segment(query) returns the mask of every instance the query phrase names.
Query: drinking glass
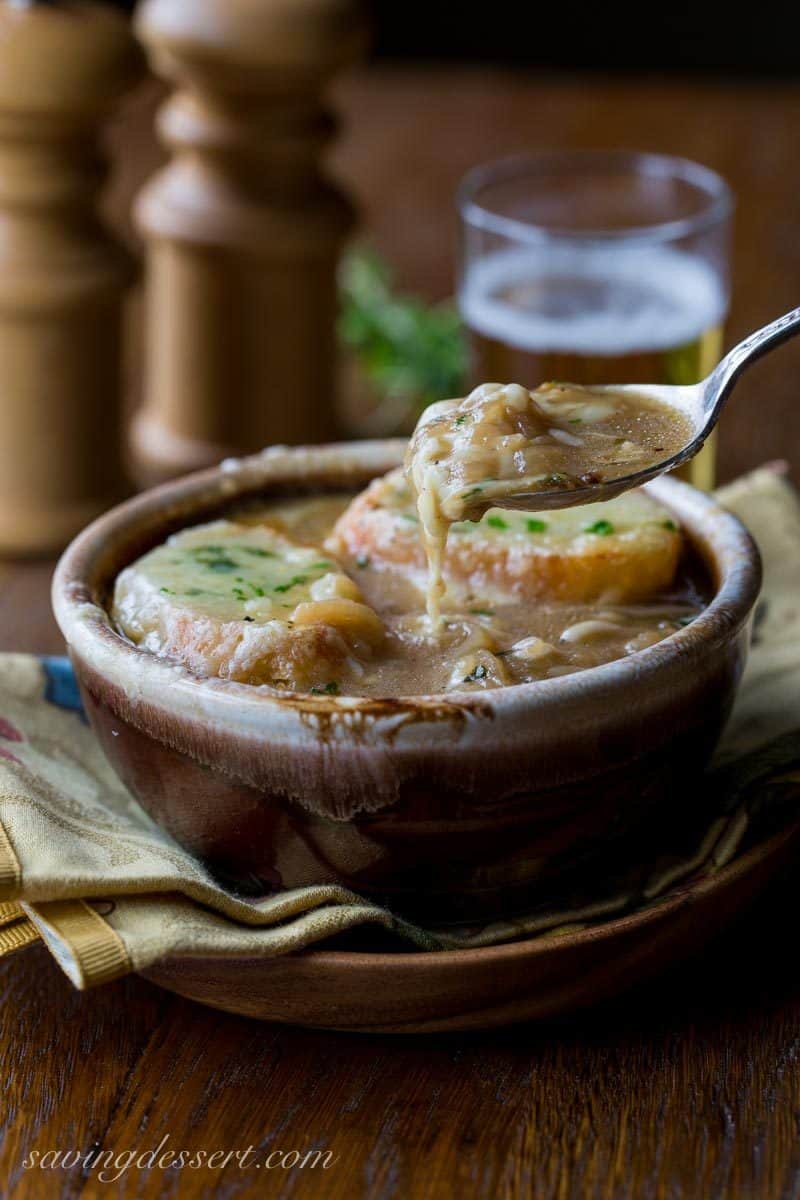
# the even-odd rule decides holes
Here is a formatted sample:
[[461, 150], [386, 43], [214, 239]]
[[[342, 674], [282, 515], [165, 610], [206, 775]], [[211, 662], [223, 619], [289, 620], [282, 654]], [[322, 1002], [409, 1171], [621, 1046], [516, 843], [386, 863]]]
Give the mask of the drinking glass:
[[[458, 286], [459, 307], [469, 335], [471, 381], [519, 382], [531, 388], [550, 379], [587, 384], [640, 383], [691, 384], [706, 376], [721, 356], [730, 289], [729, 270], [732, 194], [722, 178], [709, 169], [685, 159], [653, 154], [585, 151], [529, 154], [480, 166], [466, 175], [457, 195], [462, 228]], [[710, 444], [681, 472], [697, 486], [710, 490], [714, 481], [714, 446]]]

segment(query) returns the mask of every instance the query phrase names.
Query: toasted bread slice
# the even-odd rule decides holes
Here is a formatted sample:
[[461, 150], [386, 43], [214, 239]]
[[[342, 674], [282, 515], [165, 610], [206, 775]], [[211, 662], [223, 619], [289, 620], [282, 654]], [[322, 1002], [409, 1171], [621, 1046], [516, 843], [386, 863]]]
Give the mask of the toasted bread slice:
[[117, 579], [112, 614], [120, 630], [142, 649], [179, 660], [201, 677], [217, 676], [251, 684], [267, 684], [286, 689], [334, 691], [335, 680], [344, 663], [355, 667], [382, 643], [384, 629], [376, 613], [364, 603], [358, 587], [323, 550], [294, 542], [271, 527], [219, 520], [179, 532], [124, 570]]
[[[682, 546], [682, 534], [669, 512], [642, 491], [634, 491], [608, 502], [536, 514], [491, 509], [478, 523], [462, 522], [451, 526], [444, 561], [444, 572], [453, 601], [463, 594], [494, 601], [551, 599], [575, 602], [637, 602], [670, 586], [674, 578]], [[372, 483], [340, 517], [326, 545], [358, 579], [363, 591], [374, 600], [380, 586], [370, 577], [376, 570], [397, 569], [421, 589], [425, 586], [426, 562], [412, 492], [399, 469]]]

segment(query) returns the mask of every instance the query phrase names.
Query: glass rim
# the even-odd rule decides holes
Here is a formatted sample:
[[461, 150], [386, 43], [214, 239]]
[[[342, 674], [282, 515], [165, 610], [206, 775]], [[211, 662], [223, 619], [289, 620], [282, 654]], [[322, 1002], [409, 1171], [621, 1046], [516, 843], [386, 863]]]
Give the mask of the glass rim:
[[[462, 222], [476, 228], [520, 241], [578, 243], [649, 240], [659, 242], [676, 241], [705, 231], [725, 221], [734, 212], [735, 202], [732, 191], [723, 177], [712, 169], [687, 158], [665, 154], [624, 150], [588, 150], [526, 152], [505, 157], [475, 166], [465, 174], [456, 192], [456, 203]], [[706, 194], [707, 204], [699, 211], [689, 216], [617, 229], [601, 227], [575, 230], [524, 220], [491, 212], [477, 200], [479, 190], [492, 183], [508, 181], [529, 174], [533, 178], [547, 168], [561, 168], [571, 172], [593, 168], [598, 171], [628, 166], [632, 172], [644, 176], [681, 179]]]

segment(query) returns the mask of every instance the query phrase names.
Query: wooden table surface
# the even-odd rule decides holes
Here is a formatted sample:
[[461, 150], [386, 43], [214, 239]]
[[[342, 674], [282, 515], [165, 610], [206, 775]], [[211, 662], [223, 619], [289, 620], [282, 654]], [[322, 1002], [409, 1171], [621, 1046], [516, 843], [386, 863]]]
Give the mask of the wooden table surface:
[[[774, 1200], [800, 1196], [800, 964], [795, 946], [791, 879], [777, 882], [748, 918], [701, 957], [613, 1004], [551, 1024], [482, 1035], [394, 1040], [281, 1029], [205, 1010], [134, 979], [78, 995], [41, 947], [0, 962], [0, 1196], [246, 1197], [397, 1198], [673, 1198], [762, 1197]], [[340, 87], [338, 100], [347, 125], [333, 163], [360, 200], [366, 229], [395, 264], [401, 284], [441, 297], [450, 287], [454, 231], [452, 194], [460, 174], [474, 162], [530, 146], [623, 146], [681, 153], [715, 166], [727, 176], [739, 197], [732, 337], [793, 306], [800, 297], [800, 86], [577, 78], [552, 80], [459, 68], [382, 70], [366, 71]], [[800, 478], [799, 345], [758, 366], [737, 393], [722, 433], [721, 472], [727, 478], [768, 458], [785, 457]], [[329, 1169], [251, 1170], [130, 1170], [116, 1183], [101, 1184], [78, 1169], [45, 1173], [22, 1169], [30, 1150], [148, 1151], [167, 1135], [173, 1150], [331, 1150], [337, 1159]], [[47, 607], [50, 564], [0, 566], [0, 649], [52, 652], [63, 649]], [[131, 190], [159, 158], [149, 128], [153, 89], [132, 105], [112, 137], [127, 150], [109, 205], [122, 223]]]

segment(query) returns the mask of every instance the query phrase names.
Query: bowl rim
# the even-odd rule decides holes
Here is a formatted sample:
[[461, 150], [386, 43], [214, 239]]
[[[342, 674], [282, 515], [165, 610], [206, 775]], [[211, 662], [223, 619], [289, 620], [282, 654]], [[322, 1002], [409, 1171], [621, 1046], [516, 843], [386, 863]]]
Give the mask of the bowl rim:
[[247, 458], [224, 460], [220, 465], [159, 485], [115, 506], [84, 529], [64, 551], [53, 576], [52, 599], [55, 617], [69, 647], [100, 676], [158, 705], [165, 687], [170, 687], [170, 704], [203, 719], [229, 723], [234, 714], [262, 727], [266, 718], [276, 722], [316, 714], [347, 719], [355, 714], [392, 720], [411, 710], [418, 715], [511, 714], [534, 704], [567, 704], [593, 688], [622, 687], [646, 673], [682, 660], [691, 661], [701, 650], [728, 640], [747, 621], [761, 586], [761, 561], [757, 547], [742, 523], [713, 499], [681, 481], [663, 477], [646, 486], [648, 493], [676, 512], [716, 577], [714, 597], [690, 624], [657, 643], [624, 658], [567, 675], [474, 693], [464, 692], [384, 698], [279, 693], [266, 687], [196, 676], [180, 663], [147, 653], [115, 631], [108, 613], [96, 597], [93, 582], [116, 537], [131, 540], [138, 531], [149, 530], [150, 545], [196, 518], [209, 519], [213, 511], [275, 487], [318, 487], [330, 490], [358, 487], [402, 462], [405, 440], [390, 439], [296, 447], [274, 446]]

